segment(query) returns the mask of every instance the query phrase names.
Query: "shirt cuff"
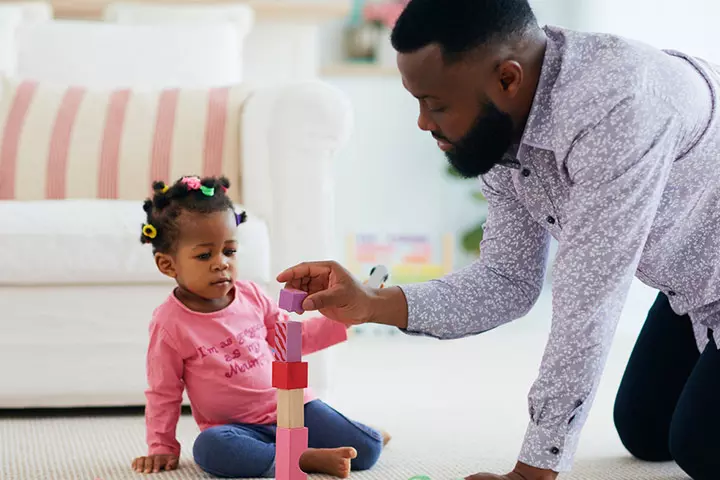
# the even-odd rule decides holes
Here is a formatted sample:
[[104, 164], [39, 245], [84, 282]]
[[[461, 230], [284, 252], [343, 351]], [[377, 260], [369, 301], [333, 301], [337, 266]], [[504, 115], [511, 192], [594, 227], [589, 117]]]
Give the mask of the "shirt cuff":
[[577, 446], [580, 433], [573, 429], [566, 431], [540, 426], [531, 421], [528, 426], [524, 442], [518, 460], [523, 463], [541, 469], [548, 469], [559, 473], [570, 471]]
[[432, 333], [438, 331], [438, 319], [444, 316], [438, 311], [439, 305], [436, 287], [429, 282], [425, 282], [398, 286], [405, 294], [408, 310], [408, 325], [406, 329], [400, 329], [401, 332], [411, 335], [427, 335], [436, 336]]
[[165, 445], [154, 445], [149, 447], [148, 452], [148, 456], [163, 455], [173, 455], [179, 458], [180, 454], [180, 449]]

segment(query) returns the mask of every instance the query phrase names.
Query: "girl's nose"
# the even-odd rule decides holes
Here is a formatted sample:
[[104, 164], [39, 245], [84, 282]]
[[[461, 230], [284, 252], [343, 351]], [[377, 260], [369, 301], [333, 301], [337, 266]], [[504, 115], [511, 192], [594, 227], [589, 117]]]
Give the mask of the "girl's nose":
[[227, 262], [223, 260], [218, 262], [213, 266], [215, 271], [223, 271], [228, 269], [229, 267], [228, 263]]

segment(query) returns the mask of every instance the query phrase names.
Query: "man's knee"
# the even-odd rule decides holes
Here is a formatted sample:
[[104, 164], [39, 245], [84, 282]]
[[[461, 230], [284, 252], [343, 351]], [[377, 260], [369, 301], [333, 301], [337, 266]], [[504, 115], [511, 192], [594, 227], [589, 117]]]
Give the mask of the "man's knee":
[[671, 426], [669, 444], [669, 448], [673, 459], [683, 471], [696, 480], [703, 480], [714, 478], [717, 473], [716, 468], [718, 463], [717, 454], [712, 447], [708, 445], [707, 441], [699, 437], [696, 430], [688, 425], [680, 421], [674, 421]]
[[656, 420], [638, 412], [629, 399], [618, 398], [616, 400], [613, 413], [615, 428], [623, 445], [631, 455], [643, 461], [656, 462], [668, 461], [672, 459], [668, 443], [668, 432], [663, 430]]

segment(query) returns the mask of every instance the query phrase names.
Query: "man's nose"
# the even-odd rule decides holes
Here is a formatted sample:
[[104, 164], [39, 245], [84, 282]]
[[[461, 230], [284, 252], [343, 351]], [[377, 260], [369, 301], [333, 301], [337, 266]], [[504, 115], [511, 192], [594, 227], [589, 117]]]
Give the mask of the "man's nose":
[[425, 109], [421, 109], [419, 114], [417, 123], [419, 128], [424, 131], [434, 131], [439, 130], [437, 125], [429, 118]]

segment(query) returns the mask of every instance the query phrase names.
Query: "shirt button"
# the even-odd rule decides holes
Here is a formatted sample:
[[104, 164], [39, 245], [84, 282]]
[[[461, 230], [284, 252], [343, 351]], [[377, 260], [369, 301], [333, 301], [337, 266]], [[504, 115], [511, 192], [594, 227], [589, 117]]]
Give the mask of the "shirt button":
[[546, 220], [549, 224], [555, 224], [555, 218], [551, 216], [548, 216]]
[[531, 171], [529, 169], [525, 168], [521, 172], [524, 177], [529, 177], [531, 175]]
[[560, 450], [556, 447], [552, 447], [550, 451], [553, 455], [555, 455], [559, 454]]
[[668, 296], [672, 297], [676, 296], [676, 292], [674, 291], [669, 291], [668, 294]]

